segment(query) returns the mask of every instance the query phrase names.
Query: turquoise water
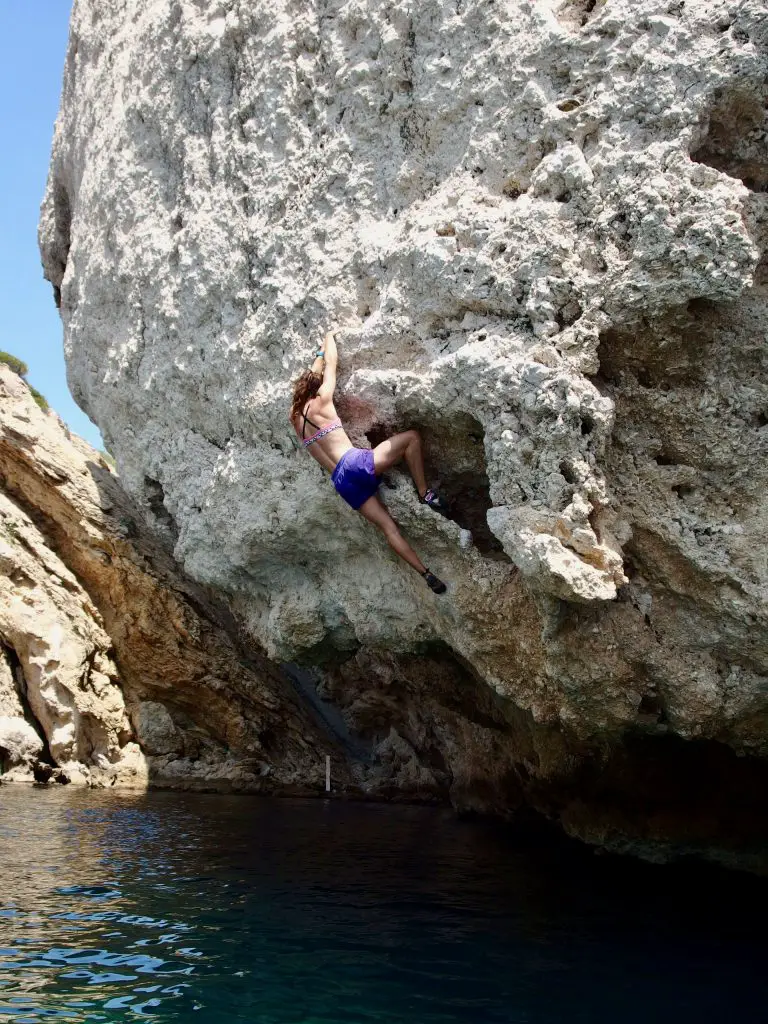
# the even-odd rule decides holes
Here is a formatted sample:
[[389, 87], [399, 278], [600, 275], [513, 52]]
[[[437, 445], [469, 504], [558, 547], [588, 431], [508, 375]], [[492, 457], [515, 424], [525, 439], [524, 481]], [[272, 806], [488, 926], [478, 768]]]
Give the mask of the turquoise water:
[[197, 1021], [206, 1024], [246, 1021], [256, 1024], [461, 1024], [596, 1022], [607, 1024], [768, 1021], [766, 884], [755, 879], [697, 868], [670, 869], [596, 856], [579, 847], [485, 823], [459, 821], [443, 810], [162, 793], [141, 795], [0, 787], [0, 1022]]

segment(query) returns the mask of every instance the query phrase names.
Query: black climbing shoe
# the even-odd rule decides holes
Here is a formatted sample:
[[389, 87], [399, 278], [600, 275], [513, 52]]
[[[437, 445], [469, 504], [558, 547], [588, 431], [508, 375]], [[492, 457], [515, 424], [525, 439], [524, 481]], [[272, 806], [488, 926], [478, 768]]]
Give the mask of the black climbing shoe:
[[426, 504], [432, 509], [447, 518], [449, 517], [449, 511], [446, 501], [433, 489], [428, 489], [423, 498], [420, 498], [420, 501]]
[[422, 575], [431, 590], [437, 594], [445, 593], [447, 588], [445, 583], [444, 583], [427, 569]]

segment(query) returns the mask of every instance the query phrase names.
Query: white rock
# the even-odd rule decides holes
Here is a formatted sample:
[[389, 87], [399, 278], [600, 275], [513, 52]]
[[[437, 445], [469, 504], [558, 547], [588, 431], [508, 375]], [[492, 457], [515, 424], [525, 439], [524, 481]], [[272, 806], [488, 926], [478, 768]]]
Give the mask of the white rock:
[[5, 652], [0, 647], [0, 716], [23, 717], [23, 709], [12, 670]]
[[43, 748], [43, 742], [33, 728], [22, 717], [15, 717], [1, 716], [0, 721], [0, 751], [5, 754], [11, 766], [24, 765], [37, 758]]
[[[318, 15], [312, 5], [229, 3], [214, 25], [206, 6], [135, 0], [128, 20], [122, 6], [77, 0], [40, 236], [47, 275], [60, 291], [69, 377], [76, 398], [101, 427], [125, 483], [190, 575], [225, 594], [261, 647], [283, 660], [352, 649], [415, 651], [432, 642], [450, 646], [493, 688], [543, 722], [561, 721], [581, 735], [603, 736], [636, 723], [635, 694], [651, 680], [664, 695], [667, 727], [682, 737], [706, 735], [748, 750], [764, 749], [766, 649], [765, 477], [758, 433], [768, 398], [740, 392], [760, 384], [766, 310], [762, 279], [754, 275], [764, 240], [766, 27], [762, 2], [688, 2], [678, 15], [653, 0], [610, 0], [588, 12], [576, 3], [463, 4], [340, 5]], [[340, 322], [339, 406], [354, 442], [365, 445], [366, 432], [421, 427], [434, 474], [488, 483], [488, 523], [514, 565], [460, 547], [457, 524], [437, 521], [396, 473], [383, 497], [424, 560], [452, 585], [447, 599], [433, 597], [364, 520], [342, 504], [319, 467], [295, 447], [286, 418], [290, 384], [331, 322]], [[619, 540], [631, 540], [630, 567], [654, 592], [650, 625], [632, 599], [613, 600], [626, 577]], [[697, 484], [664, 478], [664, 462], [694, 462]], [[592, 605], [594, 633], [579, 630], [579, 610], [559, 608], [562, 601]], [[723, 662], [750, 665], [736, 689], [724, 683]], [[748, 602], [738, 618], [719, 592], [724, 581]], [[730, 506], [744, 533], [713, 533]]]

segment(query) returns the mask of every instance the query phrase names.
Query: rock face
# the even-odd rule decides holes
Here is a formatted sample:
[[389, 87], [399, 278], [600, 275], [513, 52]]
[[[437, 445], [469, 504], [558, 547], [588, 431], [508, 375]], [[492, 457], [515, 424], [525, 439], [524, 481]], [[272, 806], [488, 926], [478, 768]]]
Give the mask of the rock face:
[[[62, 103], [41, 226], [43, 260], [61, 309], [71, 387], [114, 451], [122, 480], [191, 577], [219, 592], [272, 659], [320, 666], [321, 684], [375, 759], [365, 786], [449, 794], [457, 805], [504, 812], [525, 799], [591, 840], [648, 850], [658, 841], [714, 849], [721, 836], [761, 832], [765, 811], [753, 792], [767, 753], [766, 466], [768, 391], [765, 382], [768, 24], [759, 0], [559, 0], [429, 0], [376, 5], [350, 0], [329, 9], [289, 2], [150, 0], [110, 5], [75, 0]], [[359, 516], [344, 506], [315, 462], [295, 450], [285, 415], [291, 382], [330, 322], [342, 323], [339, 404], [355, 443], [366, 445], [407, 426], [422, 430], [432, 472], [452, 502], [456, 522], [435, 519], [402, 474], [392, 473], [382, 497], [427, 563], [451, 584], [448, 598], [435, 598]], [[163, 727], [148, 743], [174, 750], [175, 730]]]
[[99, 453], [66, 429], [57, 416], [40, 411], [23, 380], [0, 364], [0, 768], [6, 781], [56, 778], [60, 781], [144, 788], [147, 784], [261, 791], [311, 792], [321, 787], [326, 752], [342, 765], [335, 772], [340, 782], [346, 778], [336, 745], [323, 737], [295, 697], [288, 681], [255, 652], [239, 649], [217, 617], [221, 613], [202, 590], [184, 578], [148, 532], [140, 515]]

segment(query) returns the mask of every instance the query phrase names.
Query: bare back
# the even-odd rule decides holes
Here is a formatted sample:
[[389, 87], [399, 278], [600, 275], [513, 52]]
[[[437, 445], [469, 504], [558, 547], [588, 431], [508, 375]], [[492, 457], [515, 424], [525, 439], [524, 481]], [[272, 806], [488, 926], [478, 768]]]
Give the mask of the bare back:
[[[303, 411], [291, 421], [298, 437], [301, 441], [339, 419], [332, 398], [318, 394], [306, 404]], [[327, 470], [332, 471], [343, 454], [353, 446], [342, 426], [319, 438], [307, 447], [308, 452]], [[307, 417], [305, 422], [304, 413]]]

